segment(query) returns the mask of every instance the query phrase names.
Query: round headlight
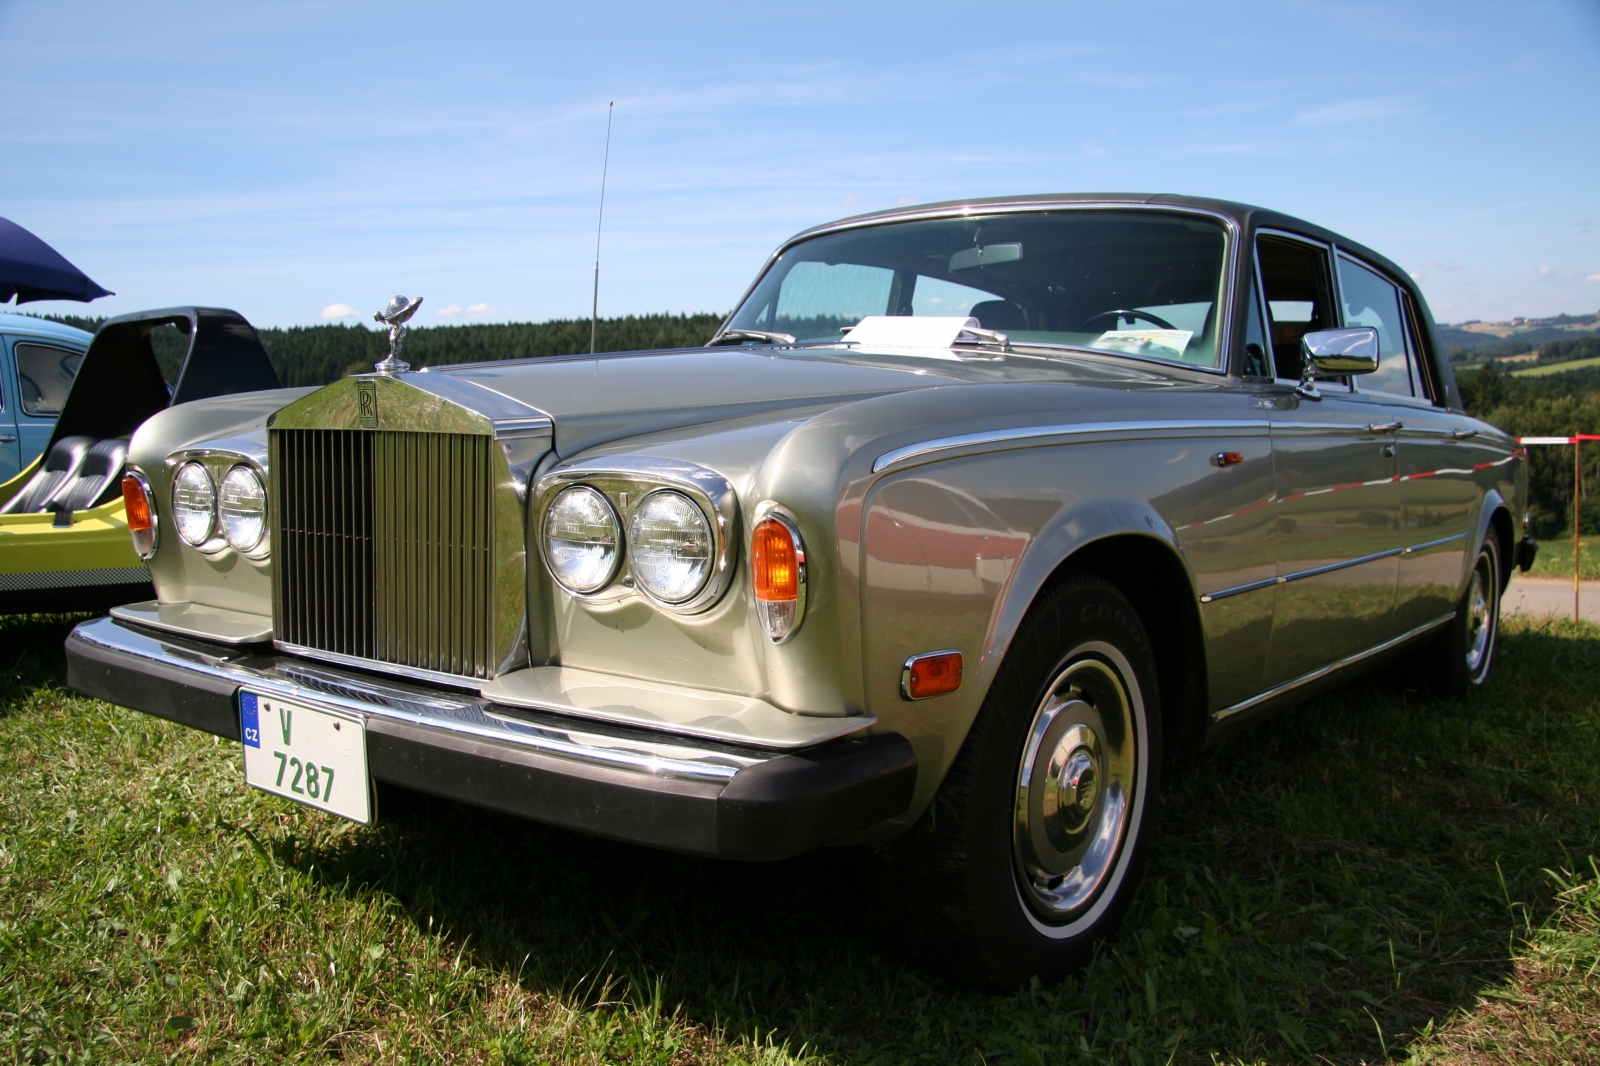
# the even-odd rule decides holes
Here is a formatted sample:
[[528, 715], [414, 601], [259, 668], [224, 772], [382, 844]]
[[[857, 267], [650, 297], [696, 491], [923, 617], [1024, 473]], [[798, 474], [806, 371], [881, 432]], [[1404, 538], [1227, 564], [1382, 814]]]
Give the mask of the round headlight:
[[199, 462], [189, 462], [180, 469], [173, 483], [173, 503], [174, 521], [181, 538], [191, 546], [201, 546], [211, 539], [215, 529], [216, 492], [211, 477]]
[[677, 604], [688, 600], [703, 588], [711, 574], [714, 556], [714, 545], [710, 525], [700, 508], [686, 496], [678, 492], [662, 490], [647, 496], [634, 511], [629, 530], [632, 573], [637, 584], [648, 594], [668, 604]]
[[582, 594], [598, 591], [614, 577], [621, 559], [620, 526], [614, 511], [604, 496], [593, 488], [580, 485], [566, 488], [554, 498], [547, 511], [544, 527], [546, 554], [553, 576], [569, 591]]
[[260, 544], [266, 532], [266, 492], [257, 474], [248, 466], [236, 465], [226, 474], [221, 485], [219, 513], [224, 536], [230, 546], [241, 552], [249, 552]]

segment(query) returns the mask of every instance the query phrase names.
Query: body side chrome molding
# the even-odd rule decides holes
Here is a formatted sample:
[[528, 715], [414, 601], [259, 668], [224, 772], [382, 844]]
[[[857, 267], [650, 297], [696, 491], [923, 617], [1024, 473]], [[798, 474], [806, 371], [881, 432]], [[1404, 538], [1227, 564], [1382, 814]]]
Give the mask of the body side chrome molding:
[[1207, 435], [1269, 435], [1268, 425], [1265, 420], [1218, 420], [1201, 421], [1173, 420], [1127, 421], [1030, 426], [984, 431], [932, 439], [885, 452], [873, 464], [873, 474], [904, 461], [929, 454], [967, 447], [1055, 437], [1079, 437], [1109, 434], [1153, 434], [1190, 433]]
[[1409, 546], [1403, 549], [1403, 554], [1409, 555], [1421, 551], [1451, 543], [1460, 540], [1466, 539], [1469, 535], [1466, 531], [1454, 535]]
[[1388, 650], [1447, 623], [1455, 618], [1455, 613], [1451, 612], [1379, 644], [1297, 677], [1231, 706], [1214, 712], [1210, 716], [1213, 723], [1219, 723], [1236, 714], [1322, 678], [1336, 671]]
[[1259, 589], [1312, 577], [1399, 555], [1407, 555], [1467, 538], [1468, 534], [1464, 532], [1454, 535], [1401, 548], [1389, 549], [1385, 551], [1229, 588], [1202, 595], [1198, 600], [1202, 603], [1207, 603]]
[[311, 664], [283, 664], [283, 670], [270, 672], [166, 642], [106, 618], [79, 626], [74, 635], [106, 648], [287, 699], [328, 706], [376, 719], [390, 720], [510, 744], [547, 754], [628, 771], [711, 782], [728, 782], [743, 768], [768, 761], [775, 755], [698, 749], [687, 744], [654, 741], [571, 728], [490, 713], [493, 703], [478, 697], [439, 692], [420, 693], [387, 688], [375, 679], [320, 675]]

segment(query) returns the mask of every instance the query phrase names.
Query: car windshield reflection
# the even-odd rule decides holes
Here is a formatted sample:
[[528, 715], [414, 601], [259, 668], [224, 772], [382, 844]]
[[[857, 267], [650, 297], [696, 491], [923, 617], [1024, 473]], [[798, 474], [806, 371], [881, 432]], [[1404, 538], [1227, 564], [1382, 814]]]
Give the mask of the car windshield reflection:
[[1115, 209], [1078, 209], [889, 223], [818, 236], [792, 246], [777, 259], [730, 321], [726, 331], [746, 331], [746, 343], [768, 343], [760, 335], [793, 337], [797, 344], [837, 343], [841, 334], [867, 316], [958, 316], [976, 318], [983, 328], [1005, 332], [1013, 344], [1069, 345], [1213, 368], [1219, 366], [1217, 338], [1227, 236], [1221, 223], [1191, 215]]

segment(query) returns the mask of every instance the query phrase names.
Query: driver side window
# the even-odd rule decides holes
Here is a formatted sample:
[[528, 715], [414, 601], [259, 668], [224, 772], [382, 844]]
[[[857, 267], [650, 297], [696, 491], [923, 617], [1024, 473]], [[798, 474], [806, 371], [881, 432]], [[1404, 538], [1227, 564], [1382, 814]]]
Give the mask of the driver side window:
[[1298, 381], [1301, 375], [1301, 338], [1308, 332], [1331, 328], [1339, 324], [1333, 305], [1326, 249], [1318, 245], [1292, 238], [1262, 235], [1257, 242], [1260, 275], [1269, 317], [1268, 328], [1276, 377], [1281, 380]]

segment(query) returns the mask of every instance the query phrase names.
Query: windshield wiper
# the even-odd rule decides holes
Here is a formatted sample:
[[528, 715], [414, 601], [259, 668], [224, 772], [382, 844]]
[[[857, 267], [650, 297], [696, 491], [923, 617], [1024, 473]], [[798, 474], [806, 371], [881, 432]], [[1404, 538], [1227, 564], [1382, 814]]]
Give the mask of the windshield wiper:
[[722, 345], [728, 343], [738, 343], [744, 341], [754, 341], [772, 344], [795, 344], [796, 336], [784, 333], [747, 329], [729, 329], [720, 333], [707, 342], [707, 347]]

